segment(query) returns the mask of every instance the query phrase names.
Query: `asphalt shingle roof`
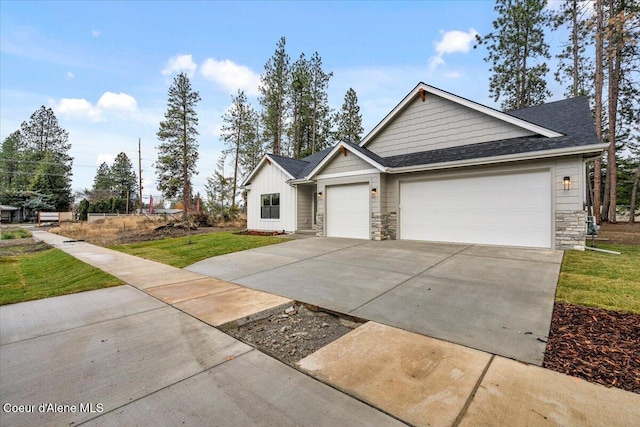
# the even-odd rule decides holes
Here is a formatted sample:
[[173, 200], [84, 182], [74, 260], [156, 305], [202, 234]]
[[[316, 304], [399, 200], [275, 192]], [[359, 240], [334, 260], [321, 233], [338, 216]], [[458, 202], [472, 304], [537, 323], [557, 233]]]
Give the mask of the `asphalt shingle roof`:
[[[386, 157], [382, 157], [356, 144], [346, 143], [351, 147], [384, 167], [402, 167], [424, 165], [462, 160], [479, 159], [483, 158], [591, 145], [600, 143], [597, 136], [587, 97], [577, 97], [512, 111], [505, 113], [512, 116], [563, 134], [563, 136], [550, 138], [542, 136], [523, 137], [465, 145], [461, 146]], [[281, 166], [297, 179], [305, 178], [327, 155], [334, 148], [331, 147], [299, 160], [281, 156], [269, 155]]]
[[590, 108], [588, 98], [584, 96], [577, 97], [512, 111], [506, 112], [511, 116], [522, 119], [543, 127], [574, 137], [576, 141], [593, 144], [599, 143], [595, 129], [594, 120]]

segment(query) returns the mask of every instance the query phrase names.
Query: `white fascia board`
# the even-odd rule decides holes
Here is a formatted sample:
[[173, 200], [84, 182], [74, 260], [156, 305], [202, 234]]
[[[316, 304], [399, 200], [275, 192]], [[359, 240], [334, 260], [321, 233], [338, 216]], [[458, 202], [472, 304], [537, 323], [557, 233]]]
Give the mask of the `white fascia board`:
[[608, 147], [608, 143], [586, 146], [574, 147], [563, 149], [546, 150], [540, 151], [481, 158], [437, 163], [431, 164], [392, 168], [388, 168], [388, 173], [393, 174], [424, 171], [436, 170], [469, 166], [476, 166], [499, 163], [518, 161], [543, 159], [548, 158], [572, 155], [602, 152]]
[[375, 168], [371, 168], [373, 169], [368, 169], [356, 171], [345, 172], [319, 175], [316, 176], [316, 179], [325, 179], [338, 178], [354, 176], [374, 174], [380, 172], [380, 170]]
[[272, 164], [273, 164], [277, 167], [286, 175], [291, 179], [295, 179], [295, 177], [293, 176], [280, 165], [280, 164], [267, 154], [265, 154], [263, 158], [260, 162], [256, 167], [244, 181], [241, 186], [242, 187], [246, 185], [251, 182], [251, 180], [255, 175], [262, 167], [267, 160]]
[[348, 145], [343, 143], [339, 143], [333, 148], [329, 154], [325, 156], [323, 160], [310, 172], [306, 179], [312, 179], [326, 164], [330, 162], [341, 147], [343, 147], [350, 152], [354, 154], [363, 160], [368, 163], [381, 172], [385, 172], [386, 168], [367, 156], [352, 148]]
[[530, 131], [548, 137], [564, 136], [562, 134], [515, 117], [494, 109], [425, 84], [419, 83], [396, 107], [363, 138], [359, 145], [363, 147], [372, 139], [412, 101], [421, 89], [428, 93], [438, 96], [453, 102], [498, 119]]

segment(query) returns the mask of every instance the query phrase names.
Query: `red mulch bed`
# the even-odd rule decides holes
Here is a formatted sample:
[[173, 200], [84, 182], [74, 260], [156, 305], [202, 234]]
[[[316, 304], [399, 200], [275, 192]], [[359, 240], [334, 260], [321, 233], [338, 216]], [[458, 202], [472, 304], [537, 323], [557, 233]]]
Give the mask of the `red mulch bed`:
[[640, 315], [603, 310], [564, 303], [555, 303], [549, 340], [547, 346], [543, 366], [549, 369], [579, 377], [591, 382], [602, 384], [608, 387], [615, 387], [640, 394]]

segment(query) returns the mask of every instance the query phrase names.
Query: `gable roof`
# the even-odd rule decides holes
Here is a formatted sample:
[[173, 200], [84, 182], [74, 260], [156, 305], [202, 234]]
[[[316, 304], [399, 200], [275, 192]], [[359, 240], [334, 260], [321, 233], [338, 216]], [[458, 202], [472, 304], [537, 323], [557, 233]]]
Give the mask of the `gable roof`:
[[245, 186], [249, 184], [251, 180], [261, 168], [267, 160], [274, 164], [284, 172], [291, 180], [301, 179], [307, 176], [310, 171], [330, 152], [333, 147], [329, 147], [319, 152], [313, 154], [302, 159], [295, 159], [278, 155], [270, 154], [265, 154], [260, 162], [256, 167], [244, 181], [241, 186]]
[[329, 153], [306, 175], [307, 180], [313, 178], [323, 167], [327, 165], [336, 154], [342, 147], [351, 152], [375, 168], [381, 171], [386, 171], [386, 163], [383, 158], [368, 150], [355, 144], [346, 142], [340, 142], [330, 149]]
[[483, 105], [443, 90], [427, 85], [421, 81], [396, 107], [363, 138], [359, 145], [363, 147], [367, 145], [373, 139], [395, 118], [408, 106], [415, 97], [423, 91], [429, 94], [435, 95], [482, 113], [546, 137], [556, 137], [563, 134], [540, 125]]

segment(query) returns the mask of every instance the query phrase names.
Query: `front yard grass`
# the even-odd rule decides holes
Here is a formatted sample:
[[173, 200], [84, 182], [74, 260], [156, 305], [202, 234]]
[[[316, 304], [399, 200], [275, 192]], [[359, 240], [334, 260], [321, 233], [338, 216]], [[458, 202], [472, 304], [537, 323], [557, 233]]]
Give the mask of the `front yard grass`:
[[213, 233], [196, 235], [189, 237], [170, 238], [159, 240], [113, 246], [109, 248], [122, 252], [170, 265], [175, 267], [182, 268], [207, 258], [283, 242], [291, 239], [278, 237], [264, 236], [238, 235], [232, 232], [219, 232]]
[[561, 272], [555, 300], [579, 305], [602, 308], [614, 311], [620, 311], [640, 314], [640, 246], [630, 245], [607, 245], [601, 244], [599, 248], [621, 252], [621, 255], [617, 255], [588, 251], [565, 251]]
[[8, 304], [68, 294], [114, 286], [123, 285], [122, 281], [78, 260], [71, 256], [57, 249], [47, 249], [38, 252], [19, 255], [5, 256], [0, 256], [0, 305]]

